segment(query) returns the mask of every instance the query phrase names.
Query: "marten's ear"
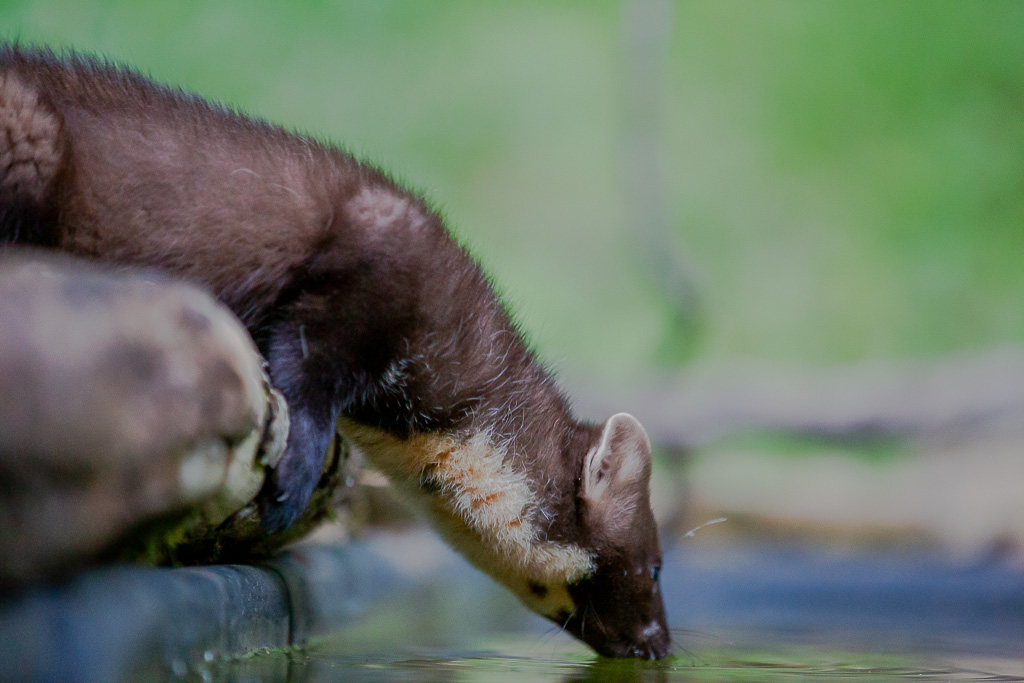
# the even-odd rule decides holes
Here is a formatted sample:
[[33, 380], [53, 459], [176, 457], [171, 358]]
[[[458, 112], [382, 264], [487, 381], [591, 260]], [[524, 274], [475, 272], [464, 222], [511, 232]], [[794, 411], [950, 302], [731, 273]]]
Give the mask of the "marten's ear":
[[607, 420], [598, 443], [585, 457], [582, 474], [582, 494], [588, 501], [609, 512], [625, 510], [643, 501], [646, 505], [651, 467], [651, 446], [645, 430], [633, 416], [620, 412]]

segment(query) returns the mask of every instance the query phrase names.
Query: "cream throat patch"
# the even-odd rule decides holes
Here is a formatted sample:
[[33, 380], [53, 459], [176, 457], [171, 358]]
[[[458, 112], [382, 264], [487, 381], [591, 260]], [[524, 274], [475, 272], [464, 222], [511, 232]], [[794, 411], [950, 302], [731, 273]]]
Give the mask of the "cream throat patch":
[[476, 565], [518, 592], [524, 580], [545, 583], [575, 581], [594, 571], [593, 556], [580, 546], [541, 539], [536, 519], [542, 512], [543, 503], [531, 491], [525, 475], [510, 464], [504, 448], [495, 444], [487, 432], [478, 432], [465, 439], [436, 434], [422, 434], [406, 440], [343, 419], [339, 421], [339, 429], [364, 452], [369, 463], [386, 475], [405, 497], [425, 513], [446, 539]]

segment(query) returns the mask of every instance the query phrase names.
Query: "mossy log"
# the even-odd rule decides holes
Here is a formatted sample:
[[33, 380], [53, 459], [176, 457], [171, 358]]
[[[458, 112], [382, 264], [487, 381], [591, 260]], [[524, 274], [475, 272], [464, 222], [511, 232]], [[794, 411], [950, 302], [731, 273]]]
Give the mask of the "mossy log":
[[104, 270], [92, 264], [38, 252], [9, 249], [0, 254], [0, 585], [13, 585], [66, 573], [101, 559], [139, 559], [159, 563], [203, 563], [265, 555], [311, 530], [345, 500], [359, 466], [339, 437], [331, 444], [322, 478], [307, 513], [287, 534], [264, 535], [253, 499], [262, 486], [266, 470], [281, 458], [288, 429], [287, 406], [268, 380], [263, 362], [245, 329], [229, 311], [200, 289], [150, 272]]

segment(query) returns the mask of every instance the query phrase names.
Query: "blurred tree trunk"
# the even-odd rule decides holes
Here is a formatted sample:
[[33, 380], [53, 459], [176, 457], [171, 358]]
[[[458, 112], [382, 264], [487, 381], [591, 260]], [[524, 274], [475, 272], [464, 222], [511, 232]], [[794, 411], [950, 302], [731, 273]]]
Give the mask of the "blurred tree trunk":
[[578, 385], [579, 409], [599, 416], [626, 406], [644, 423], [654, 442], [687, 450], [744, 432], [776, 432], [837, 441], [920, 438], [946, 438], [1024, 424], [1024, 349], [1006, 348], [927, 360], [899, 362], [869, 361], [847, 366], [815, 369], [777, 366], [765, 362], [735, 361], [725, 365], [695, 365], [680, 373], [608, 387]]

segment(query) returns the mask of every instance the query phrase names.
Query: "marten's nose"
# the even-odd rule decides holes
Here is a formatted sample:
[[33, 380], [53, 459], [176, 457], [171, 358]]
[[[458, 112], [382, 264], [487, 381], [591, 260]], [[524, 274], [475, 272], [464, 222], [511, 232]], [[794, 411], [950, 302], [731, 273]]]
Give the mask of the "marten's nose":
[[641, 629], [638, 635], [635, 656], [653, 660], [663, 658], [669, 654], [671, 646], [668, 630], [660, 620], [653, 620]]

